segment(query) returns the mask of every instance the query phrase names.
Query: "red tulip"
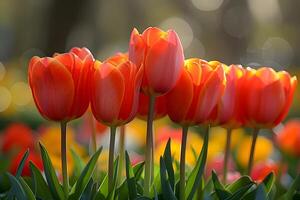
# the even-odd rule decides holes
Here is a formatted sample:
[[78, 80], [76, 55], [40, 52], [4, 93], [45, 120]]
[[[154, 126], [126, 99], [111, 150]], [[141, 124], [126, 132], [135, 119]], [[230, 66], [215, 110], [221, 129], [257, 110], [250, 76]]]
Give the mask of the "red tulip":
[[288, 122], [287, 122], [284, 127], [276, 136], [276, 141], [280, 149], [286, 153], [296, 157], [300, 157], [300, 150], [299, 146], [300, 142], [300, 120], [292, 120]]
[[92, 77], [91, 107], [94, 115], [97, 120], [109, 126], [117, 126], [122, 125], [132, 120], [135, 116], [137, 112], [138, 106], [138, 100], [142, 78], [142, 68], [139, 69], [136, 65], [129, 61], [124, 54], [118, 54], [108, 59], [102, 63], [97, 60], [94, 64], [94, 71]]
[[18, 152], [20, 151], [24, 151], [29, 148], [29, 149], [33, 149], [34, 147], [34, 137], [31, 129], [25, 125], [23, 124], [16, 123], [9, 125], [4, 131], [2, 141], [2, 148], [1, 148], [4, 153], [6, 153], [9, 151], [18, 150]]
[[193, 59], [189, 59], [185, 61], [185, 67], [181, 76], [175, 87], [167, 94], [167, 108], [169, 117], [175, 122], [180, 124], [184, 126], [197, 124], [202, 123], [206, 123], [214, 108], [219, 101], [223, 92], [225, 85], [225, 77], [223, 68], [221, 66], [217, 66], [214, 70], [206, 61], [199, 59], [195, 58]]
[[[164, 95], [156, 97], [156, 98], [154, 106], [154, 119], [158, 119], [163, 117], [167, 114], [166, 105], [166, 96]], [[144, 94], [141, 91], [139, 97], [139, 98], [138, 117], [145, 120], [147, 119], [149, 107], [149, 97]]]
[[92, 55], [87, 48], [74, 48], [68, 53], [60, 54], [56, 54], [52, 57], [47, 57], [41, 58], [36, 56], [32, 58], [29, 64], [29, 82], [36, 105], [41, 115], [48, 119], [56, 121], [68, 121], [82, 116], [88, 107], [90, 98], [89, 79], [91, 66], [94, 60]]
[[172, 89], [175, 85], [180, 76], [184, 62], [184, 56], [182, 46], [180, 40], [175, 31], [171, 30], [165, 32], [157, 28], [150, 27], [141, 34], [135, 29], [132, 32], [129, 45], [129, 59], [133, 62], [138, 66], [144, 66], [144, 75], [142, 87], [143, 91], [148, 94], [155, 95], [161, 95], [166, 93]]
[[225, 89], [211, 117], [211, 121], [216, 125], [221, 125], [225, 127], [233, 128], [241, 126], [242, 123], [240, 104], [239, 94], [241, 82], [244, 74], [244, 70], [241, 65], [233, 65], [227, 66], [223, 64], [216, 61], [212, 61], [214, 62], [209, 62], [210, 65], [215, 67], [219, 65], [223, 68], [225, 72], [226, 82]]
[[243, 80], [243, 84], [241, 90], [241, 98], [243, 114], [245, 118], [245, 122], [247, 126], [258, 128], [263, 128], [276, 126], [279, 123], [285, 118], [288, 112], [291, 105], [297, 82], [296, 77], [291, 77], [287, 72], [283, 71], [279, 72], [276, 72], [271, 68], [264, 67], [257, 70], [247, 68], [246, 73]]
[[272, 172], [276, 174], [278, 173], [278, 165], [270, 161], [262, 163], [260, 163], [256, 164], [253, 168], [252, 172], [251, 173], [251, 178], [256, 181], [259, 182], [263, 181], [266, 176], [270, 173]]
[[[39, 155], [40, 154], [33, 153], [35, 152], [30, 152], [28, 157], [26, 161], [21, 175], [24, 176], [29, 176], [31, 175], [31, 171], [29, 165], [29, 163], [30, 161], [35, 164], [35, 165], [38, 169], [43, 170], [43, 166], [42, 161]], [[11, 163], [9, 167], [9, 171], [13, 174], [16, 174], [17, 170], [23, 156], [25, 151], [21, 151], [21, 152], [17, 154], [13, 159], [12, 157]]]

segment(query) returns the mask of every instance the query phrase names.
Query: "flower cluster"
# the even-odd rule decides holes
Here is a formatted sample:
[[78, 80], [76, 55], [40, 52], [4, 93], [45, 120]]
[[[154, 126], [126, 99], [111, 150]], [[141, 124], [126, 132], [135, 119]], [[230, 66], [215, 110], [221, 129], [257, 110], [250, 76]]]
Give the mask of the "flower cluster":
[[[143, 118], [147, 118], [147, 131], [145, 159], [144, 192], [146, 196], [150, 195], [150, 187], [153, 180], [153, 147], [154, 143], [152, 126], [153, 120], [167, 114], [172, 121], [182, 126], [183, 134], [181, 140], [180, 179], [180, 197], [184, 200], [185, 176], [185, 149], [187, 138], [188, 128], [195, 125], [208, 126], [221, 125], [229, 130], [243, 126], [254, 128], [253, 147], [259, 129], [273, 127], [282, 121], [288, 113], [293, 97], [297, 81], [296, 77], [292, 77], [285, 71], [275, 72], [272, 68], [264, 67], [258, 69], [246, 68], [239, 65], [228, 65], [215, 61], [208, 62], [199, 58], [185, 59], [183, 49], [179, 38], [175, 31], [171, 30], [166, 32], [159, 29], [150, 27], [141, 34], [134, 28], [130, 38], [128, 53], [119, 53], [102, 62], [95, 59], [87, 48], [73, 48], [70, 52], [43, 58], [33, 57], [29, 64], [29, 82], [36, 105], [41, 115], [48, 119], [61, 122], [62, 126], [62, 151], [65, 149], [65, 129], [66, 123], [83, 115], [90, 104], [94, 117], [100, 122], [111, 128], [110, 151], [108, 173], [108, 191], [113, 190], [113, 174], [114, 148], [116, 128], [130, 122], [138, 113]], [[66, 159], [62, 153], [63, 176], [67, 175]], [[64, 190], [68, 190], [68, 180], [64, 177]], [[252, 159], [250, 154], [249, 165], [249, 175], [252, 165]]]

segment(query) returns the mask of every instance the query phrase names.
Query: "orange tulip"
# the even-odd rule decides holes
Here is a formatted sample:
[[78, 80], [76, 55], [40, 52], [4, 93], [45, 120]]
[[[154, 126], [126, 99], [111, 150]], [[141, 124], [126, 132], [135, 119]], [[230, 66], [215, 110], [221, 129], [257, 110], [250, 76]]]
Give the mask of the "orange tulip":
[[56, 121], [68, 121], [82, 116], [88, 107], [90, 98], [89, 79], [91, 66], [94, 60], [93, 56], [87, 48], [74, 48], [68, 53], [60, 54], [56, 54], [52, 57], [46, 57], [42, 58], [35, 56], [32, 58], [29, 64], [29, 70], [28, 77], [34, 100], [38, 109], [42, 116], [48, 119]]
[[299, 146], [300, 142], [300, 120], [292, 120], [288, 122], [287, 122], [285, 126], [276, 136], [276, 141], [280, 149], [286, 153], [291, 155], [293, 156], [300, 157], [300, 150]]
[[139, 69], [137, 66], [128, 60], [125, 54], [118, 54], [101, 63], [102, 62], [96, 61], [94, 64], [94, 71], [92, 77], [91, 105], [93, 113], [96, 119], [101, 122], [109, 126], [119, 126], [124, 124], [132, 120], [135, 116], [137, 112], [138, 106], [138, 99], [141, 85], [142, 81], [142, 68]]
[[279, 166], [275, 163], [271, 161], [267, 161], [265, 162], [259, 163], [254, 166], [252, 171], [251, 173], [251, 177], [254, 181], [261, 182], [263, 181], [268, 174], [272, 172], [276, 175], [278, 174]]
[[276, 72], [271, 68], [264, 67], [257, 70], [247, 68], [245, 75], [243, 79], [243, 84], [241, 88], [241, 95], [242, 109], [245, 120], [246, 125], [257, 128], [263, 128], [276, 126], [279, 123], [285, 118], [288, 112], [291, 105], [297, 82], [296, 77], [291, 77], [288, 73], [284, 71]]
[[184, 62], [184, 56], [182, 46], [179, 38], [175, 31], [169, 30], [166, 32], [154, 27], [150, 27], [141, 34], [135, 29], [132, 32], [129, 45], [129, 59], [133, 62], [138, 66], [144, 66], [144, 74], [142, 88], [145, 93], [153, 95], [161, 95], [166, 93], [172, 89], [175, 85], [180, 76]]
[[175, 87], [167, 94], [167, 108], [169, 117], [175, 122], [185, 126], [193, 125], [201, 123], [206, 123], [214, 108], [219, 101], [223, 92], [225, 85], [225, 77], [223, 68], [221, 66], [217, 66], [214, 70], [206, 61], [196, 58], [185, 60], [185, 67], [181, 76]]
[[[158, 96], [155, 101], [154, 108], [154, 119], [158, 119], [163, 117], [165, 116], [167, 112], [166, 107], [166, 96], [164, 95], [160, 96]], [[149, 97], [144, 94], [141, 91], [139, 97], [139, 98], [138, 117], [144, 120], [146, 120], [148, 115], [149, 105]]]
[[221, 97], [220, 100], [215, 108], [211, 118], [212, 123], [216, 125], [221, 125], [229, 128], [233, 128], [241, 126], [242, 122], [240, 108], [239, 103], [240, 105], [239, 92], [241, 83], [244, 72], [244, 70], [241, 65], [233, 65], [227, 66], [217, 61], [213, 61], [208, 64], [215, 67], [219, 65], [225, 70], [226, 83], [224, 92]]

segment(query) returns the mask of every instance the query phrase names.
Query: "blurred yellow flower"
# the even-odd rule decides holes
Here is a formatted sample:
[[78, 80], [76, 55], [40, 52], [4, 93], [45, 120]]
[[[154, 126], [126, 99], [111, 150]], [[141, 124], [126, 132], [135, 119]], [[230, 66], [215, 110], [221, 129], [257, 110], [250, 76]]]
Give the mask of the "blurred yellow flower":
[[[171, 137], [171, 150], [174, 160], [178, 161], [180, 160], [181, 138], [181, 129], [173, 129], [169, 127], [164, 127], [159, 130], [158, 130], [157, 134], [161, 134], [160, 135], [161, 140], [157, 141], [157, 146], [156, 144], [154, 155], [156, 165], [157, 164], [159, 164], [159, 159], [163, 154], [169, 137]], [[195, 152], [197, 156], [198, 156], [201, 150], [203, 142], [202, 138], [196, 133], [192, 131], [189, 131], [188, 135], [186, 153], [186, 163], [189, 165], [194, 165], [196, 162]]]
[[[59, 172], [61, 172], [61, 149], [60, 151], [61, 145], [60, 138], [61, 134], [60, 132], [60, 128], [56, 126], [51, 126], [42, 131], [41, 135], [39, 139], [46, 148], [48, 152], [53, 165], [55, 169]], [[70, 176], [73, 172], [74, 167], [74, 163], [71, 154], [71, 149], [73, 149], [77, 154], [83, 158], [86, 156], [86, 153], [83, 147], [82, 147], [75, 141], [73, 129], [69, 128], [67, 130], [67, 155], [68, 169], [68, 173]]]
[[[264, 161], [268, 159], [271, 155], [273, 152], [273, 146], [272, 141], [262, 136], [258, 136], [256, 143], [256, 146], [254, 156], [254, 164], [260, 161]], [[248, 163], [251, 145], [252, 141], [252, 137], [250, 136], [245, 136], [241, 141], [239, 145], [238, 146], [236, 154], [237, 154], [237, 160], [239, 164], [243, 167], [246, 167]]]

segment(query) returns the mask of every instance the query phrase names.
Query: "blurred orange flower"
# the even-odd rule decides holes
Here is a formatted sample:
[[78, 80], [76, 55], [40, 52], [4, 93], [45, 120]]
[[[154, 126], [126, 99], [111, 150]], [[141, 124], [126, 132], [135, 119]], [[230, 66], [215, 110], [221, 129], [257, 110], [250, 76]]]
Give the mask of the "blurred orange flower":
[[264, 180], [264, 179], [269, 173], [274, 172], [276, 176], [277, 174], [279, 169], [278, 165], [270, 161], [264, 161], [266, 162], [262, 162], [258, 163], [255, 165], [254, 166], [251, 173], [251, 178], [256, 181], [260, 182]]
[[11, 124], [5, 129], [3, 133], [2, 144], [1, 150], [5, 153], [9, 152], [10, 151], [14, 151], [14, 150], [18, 152], [20, 151], [24, 151], [29, 148], [30, 149], [34, 149], [34, 142], [35, 140], [32, 131], [29, 127], [24, 124], [18, 123], [14, 123], [12, 124]]
[[299, 149], [300, 141], [300, 120], [292, 120], [288, 122], [287, 122], [284, 127], [276, 136], [276, 141], [281, 150], [288, 154], [292, 155], [293, 156], [300, 157], [300, 147]]

